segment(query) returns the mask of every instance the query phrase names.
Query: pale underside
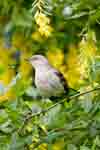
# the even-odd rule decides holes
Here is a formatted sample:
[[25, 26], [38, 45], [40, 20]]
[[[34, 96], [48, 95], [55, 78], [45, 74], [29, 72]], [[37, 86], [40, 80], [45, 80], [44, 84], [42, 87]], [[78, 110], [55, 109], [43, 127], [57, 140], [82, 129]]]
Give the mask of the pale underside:
[[63, 84], [62, 84], [60, 79], [55, 72], [57, 70], [53, 69], [45, 70], [45, 71], [41, 69], [41, 70], [38, 71], [37, 69], [35, 77], [35, 82], [39, 95], [41, 95], [43, 97], [48, 97], [48, 98], [52, 96], [59, 96], [64, 93], [64, 89]]

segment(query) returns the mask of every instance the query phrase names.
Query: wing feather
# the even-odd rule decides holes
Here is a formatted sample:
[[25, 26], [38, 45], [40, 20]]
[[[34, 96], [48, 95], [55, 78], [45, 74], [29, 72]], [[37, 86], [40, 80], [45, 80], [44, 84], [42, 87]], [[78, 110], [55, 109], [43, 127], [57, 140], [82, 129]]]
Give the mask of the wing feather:
[[65, 92], [66, 91], [68, 91], [68, 87], [66, 83], [66, 81], [64, 77], [60, 72], [55, 69], [51, 69], [53, 70], [49, 69], [51, 70], [48, 72], [48, 81], [50, 85], [52, 88], [53, 89], [54, 89], [55, 94], [53, 95], [58, 95]]

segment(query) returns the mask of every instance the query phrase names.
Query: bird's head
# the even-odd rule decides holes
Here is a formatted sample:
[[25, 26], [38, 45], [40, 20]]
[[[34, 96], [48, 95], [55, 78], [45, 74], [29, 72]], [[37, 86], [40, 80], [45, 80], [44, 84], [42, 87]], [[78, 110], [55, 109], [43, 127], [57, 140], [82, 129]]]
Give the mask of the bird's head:
[[42, 55], [34, 55], [30, 58], [25, 60], [28, 60], [29, 62], [30, 63], [31, 63], [34, 68], [39, 67], [41, 67], [45, 65], [48, 65], [48, 60]]

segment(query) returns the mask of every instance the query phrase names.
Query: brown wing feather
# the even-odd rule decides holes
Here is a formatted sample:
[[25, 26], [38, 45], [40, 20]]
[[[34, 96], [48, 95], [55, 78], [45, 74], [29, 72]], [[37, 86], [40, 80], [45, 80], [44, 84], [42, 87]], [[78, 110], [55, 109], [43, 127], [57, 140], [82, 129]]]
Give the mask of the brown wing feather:
[[57, 71], [55, 72], [56, 74], [60, 79], [62, 84], [63, 84], [65, 92], [67, 92], [68, 94], [69, 89], [68, 85], [66, 81], [66, 80], [61, 72]]

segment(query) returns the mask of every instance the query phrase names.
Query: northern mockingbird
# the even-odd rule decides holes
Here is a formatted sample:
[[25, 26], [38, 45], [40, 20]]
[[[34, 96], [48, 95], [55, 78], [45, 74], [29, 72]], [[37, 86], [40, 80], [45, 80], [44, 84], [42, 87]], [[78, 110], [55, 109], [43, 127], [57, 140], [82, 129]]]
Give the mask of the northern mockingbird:
[[57, 70], [50, 65], [48, 61], [44, 56], [40, 55], [34, 55], [30, 58], [25, 60], [29, 61], [34, 68], [35, 70], [35, 84], [38, 91], [41, 97], [42, 96], [43, 98], [58, 97], [59, 97], [63, 95], [64, 94], [68, 94], [69, 90], [69, 88], [63, 75]]

